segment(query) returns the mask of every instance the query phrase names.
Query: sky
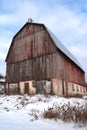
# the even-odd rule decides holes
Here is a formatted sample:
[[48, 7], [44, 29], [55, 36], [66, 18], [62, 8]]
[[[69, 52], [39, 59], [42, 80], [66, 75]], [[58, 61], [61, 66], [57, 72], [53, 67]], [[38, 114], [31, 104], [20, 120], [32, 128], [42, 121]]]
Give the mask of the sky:
[[5, 59], [9, 48], [13, 37], [23, 25], [27, 22], [28, 18], [32, 18], [34, 23], [42, 23], [46, 25], [58, 38], [63, 44], [77, 59], [81, 65], [84, 70], [86, 74], [86, 81], [87, 79], [87, 34], [87, 0], [0, 0], [0, 73], [4, 75], [6, 75], [6, 68]]

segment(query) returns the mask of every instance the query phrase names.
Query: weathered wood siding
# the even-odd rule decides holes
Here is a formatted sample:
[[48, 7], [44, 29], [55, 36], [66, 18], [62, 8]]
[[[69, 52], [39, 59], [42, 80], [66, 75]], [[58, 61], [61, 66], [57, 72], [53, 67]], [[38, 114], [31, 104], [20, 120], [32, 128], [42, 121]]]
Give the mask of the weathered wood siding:
[[[45, 29], [41, 30], [43, 29], [40, 30], [39, 28], [38, 30], [36, 25], [37, 32], [36, 32], [32, 34], [32, 33], [28, 35], [28, 33], [26, 36], [26, 32], [25, 28], [22, 32], [21, 34], [21, 31], [18, 35], [13, 41], [13, 46], [11, 48], [7, 61], [7, 63], [12, 63], [21, 61], [37, 57], [43, 55], [41, 56], [52, 53], [56, 51], [56, 47], [54, 45], [52, 41]], [[23, 33], [24, 32], [25, 30], [25, 33]], [[24, 36], [22, 35], [24, 34]]]
[[8, 76], [7, 81], [10, 82], [17, 82], [21, 81], [34, 80], [43, 80], [48, 79], [48, 80], [52, 78], [53, 77], [60, 77], [63, 69], [63, 64], [62, 60], [61, 55], [57, 54], [59, 53], [55, 53], [53, 54], [52, 54], [36, 57], [32, 59], [25, 60], [20, 62], [8, 64], [7, 71], [7, 78]]
[[72, 82], [83, 85], [85, 84], [85, 79], [84, 72], [78, 67], [69, 59], [59, 50], [57, 48], [55, 44], [52, 40], [48, 33], [43, 25], [36, 25], [28, 24], [14, 37], [12, 46], [11, 47], [8, 55], [7, 62], [7, 77], [6, 81], [9, 83], [14, 82], [26, 81], [31, 80], [45, 80], [53, 78], [64, 79], [64, 80]]
[[68, 81], [78, 84], [78, 83], [83, 86], [85, 86], [85, 79], [84, 72], [79, 68], [72, 62], [68, 59], [65, 58], [64, 61], [64, 78], [67, 82]]

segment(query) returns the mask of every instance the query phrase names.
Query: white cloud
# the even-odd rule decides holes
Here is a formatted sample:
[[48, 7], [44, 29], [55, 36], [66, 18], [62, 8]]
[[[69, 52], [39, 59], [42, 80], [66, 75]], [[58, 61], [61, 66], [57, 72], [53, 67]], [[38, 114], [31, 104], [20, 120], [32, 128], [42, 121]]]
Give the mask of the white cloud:
[[4, 61], [0, 59], [0, 74], [6, 75], [6, 66], [5, 62], [2, 62]]
[[77, 55], [78, 57], [83, 58], [87, 58], [87, 52], [86, 54], [87, 48], [87, 46], [83, 46], [83, 44], [79, 46], [72, 46], [70, 49], [72, 52], [73, 53]]
[[0, 17], [0, 25], [5, 25], [6, 23], [6, 25], [12, 22], [12, 20], [10, 18], [11, 16], [7, 14], [1, 14]]
[[6, 55], [5, 53], [0, 52], [0, 59], [3, 60], [5, 59]]
[[6, 56], [6, 54], [10, 46], [11, 42], [10, 40], [12, 39], [4, 38], [5, 37], [1, 38], [0, 36], [0, 44], [1, 42], [0, 47], [0, 57], [1, 59], [2, 55]]
[[[15, 3], [17, 4], [13, 3], [17, 6], [15, 6], [15, 11], [10, 12], [6, 14], [2, 14], [4, 13], [0, 14], [0, 25], [4, 26], [2, 25], [8, 25], [12, 26], [13, 25], [17, 25], [21, 23], [23, 24], [24, 21], [24, 24], [29, 17], [37, 18], [39, 13], [39, 11], [38, 13], [39, 9], [35, 3], [31, 2], [30, 2], [27, 0], [23, 1], [21, 0], [18, 2]], [[11, 4], [12, 6], [12, 3]]]

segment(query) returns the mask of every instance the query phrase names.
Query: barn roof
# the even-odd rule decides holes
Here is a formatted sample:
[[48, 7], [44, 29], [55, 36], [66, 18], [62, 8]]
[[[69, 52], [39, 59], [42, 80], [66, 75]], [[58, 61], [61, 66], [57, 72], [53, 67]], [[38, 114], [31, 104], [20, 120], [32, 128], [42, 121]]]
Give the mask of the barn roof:
[[27, 24], [40, 25], [44, 26], [47, 31], [54, 42], [57, 48], [63, 53], [72, 61], [84, 72], [84, 71], [81, 66], [77, 59], [73, 56], [70, 52], [60, 41], [47, 27], [43, 24], [39, 23], [32, 23], [26, 22], [26, 23], [15, 35], [12, 40], [12, 42], [7, 55], [6, 60], [7, 61], [8, 56], [12, 45], [13, 43], [14, 38], [19, 34], [19, 32], [23, 31], [22, 30]]
[[70, 59], [79, 67], [84, 71], [81, 66], [77, 59], [73, 56], [71, 52], [66, 48], [56, 36], [46, 27], [46, 28], [52, 39], [56, 45], [59, 50], [60, 50]]

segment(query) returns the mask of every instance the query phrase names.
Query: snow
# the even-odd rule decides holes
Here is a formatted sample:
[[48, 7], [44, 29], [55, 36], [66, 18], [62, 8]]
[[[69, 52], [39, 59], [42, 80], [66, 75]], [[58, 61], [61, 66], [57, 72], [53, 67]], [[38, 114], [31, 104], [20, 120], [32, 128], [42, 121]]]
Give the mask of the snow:
[[[87, 101], [87, 100], [83, 99], [73, 98], [67, 98], [67, 99], [62, 97], [54, 96], [48, 96], [40, 95], [30, 96], [26, 95], [22, 96], [21, 95], [11, 96], [1, 95], [0, 98], [0, 130], [30, 130], [48, 130], [48, 129], [52, 130], [56, 129], [54, 130], [87, 130], [87, 127], [81, 127], [75, 126], [75, 124], [71, 122], [72, 123], [64, 123], [63, 121], [59, 120], [57, 121], [46, 119], [43, 118], [42, 114], [44, 111], [45, 110], [49, 108], [47, 107], [52, 107], [54, 105], [60, 105], [69, 103], [73, 105], [84, 105]], [[34, 117], [37, 115], [39, 117]]]
[[5, 81], [4, 77], [3, 79], [0, 79], [0, 82], [5, 82]]

